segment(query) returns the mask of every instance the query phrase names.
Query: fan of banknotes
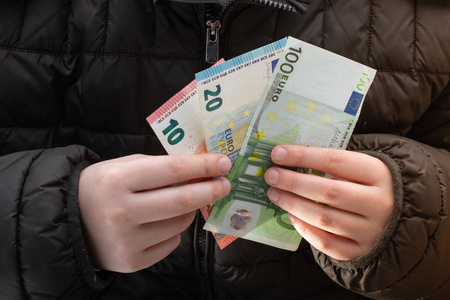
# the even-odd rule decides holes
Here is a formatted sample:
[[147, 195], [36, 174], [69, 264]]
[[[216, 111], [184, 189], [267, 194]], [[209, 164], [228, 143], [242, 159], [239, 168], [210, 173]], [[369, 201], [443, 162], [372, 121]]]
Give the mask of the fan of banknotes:
[[[274, 205], [267, 197], [268, 186], [264, 180], [264, 172], [274, 164], [270, 158], [271, 150], [278, 144], [288, 144], [341, 149], [345, 149], [359, 115], [365, 97], [376, 75], [376, 70], [290, 36], [227, 61], [220, 61], [209, 69], [196, 74], [196, 79], [175, 95], [146, 119], [169, 154], [223, 153], [231, 159], [233, 167], [227, 176], [232, 188], [228, 196], [200, 210], [206, 221], [204, 229], [212, 232], [220, 248], [224, 248], [238, 238], [242, 238], [292, 251], [298, 248], [302, 238], [289, 221], [287, 212]], [[300, 169], [296, 171], [326, 177], [311, 170]]]

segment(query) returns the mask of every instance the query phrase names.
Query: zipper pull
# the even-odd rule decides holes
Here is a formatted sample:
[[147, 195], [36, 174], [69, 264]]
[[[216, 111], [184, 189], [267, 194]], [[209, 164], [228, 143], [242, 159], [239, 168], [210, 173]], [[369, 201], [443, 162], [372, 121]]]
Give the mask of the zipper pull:
[[217, 62], [219, 58], [219, 29], [221, 28], [221, 24], [220, 21], [216, 20], [214, 21], [208, 20], [206, 24], [207, 28], [206, 37], [206, 55], [205, 59], [207, 63], [213, 64]]

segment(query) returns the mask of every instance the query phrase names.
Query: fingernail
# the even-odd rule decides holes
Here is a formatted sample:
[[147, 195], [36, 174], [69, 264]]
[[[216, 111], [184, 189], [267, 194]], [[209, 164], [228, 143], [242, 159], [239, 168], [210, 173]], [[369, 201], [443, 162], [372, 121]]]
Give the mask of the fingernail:
[[284, 148], [280, 147], [277, 147], [272, 151], [271, 156], [273, 161], [275, 162], [279, 162], [284, 161], [287, 157], [288, 153], [287, 152]]
[[265, 176], [265, 180], [267, 184], [274, 185], [278, 183], [279, 179], [279, 173], [277, 170], [273, 169], [269, 169], [266, 173]]
[[229, 181], [225, 178], [223, 177], [222, 181], [225, 195], [228, 195], [231, 190], [231, 185]]
[[277, 202], [279, 197], [279, 191], [275, 188], [270, 188], [268, 192], [268, 195], [269, 199], [273, 202]]
[[294, 224], [295, 220], [295, 217], [291, 214], [289, 212], [288, 217], [292, 224]]
[[227, 173], [230, 170], [231, 166], [231, 162], [229, 158], [225, 157], [224, 157], [220, 159], [218, 163], [219, 168], [219, 172], [223, 173]]

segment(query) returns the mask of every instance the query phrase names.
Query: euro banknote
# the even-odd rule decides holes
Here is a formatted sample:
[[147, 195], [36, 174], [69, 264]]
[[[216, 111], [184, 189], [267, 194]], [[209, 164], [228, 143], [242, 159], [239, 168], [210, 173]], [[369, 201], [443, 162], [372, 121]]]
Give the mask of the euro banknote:
[[[228, 176], [233, 189], [228, 196], [215, 203], [210, 217], [205, 225], [204, 229], [232, 235], [292, 251], [298, 248], [301, 237], [289, 221], [287, 212], [272, 204], [267, 197], [268, 186], [264, 180], [264, 172], [274, 164], [269, 157], [274, 145], [287, 144], [341, 149], [345, 149], [359, 115], [366, 94], [376, 75], [376, 70], [302, 41], [289, 37], [283, 52], [258, 104], [245, 136], [239, 155]], [[298, 171], [322, 175], [312, 170], [299, 169]]]
[[147, 117], [147, 121], [150, 125], [166, 151], [169, 155], [180, 154], [195, 154], [207, 152], [204, 136], [202, 122], [199, 111], [198, 98], [195, 79], [172, 97], [153, 113]]
[[[194, 80], [167, 101], [153, 113], [147, 117], [147, 121], [155, 133], [169, 155], [180, 154], [194, 154], [207, 153], [203, 130], [203, 126], [198, 103], [198, 95], [196, 85], [196, 81]], [[218, 245], [222, 250], [237, 238], [232, 236], [213, 232], [213, 235]], [[209, 218], [213, 205], [211, 204], [200, 209], [205, 221]], [[221, 60], [217, 63], [221, 63], [225, 60]], [[198, 182], [201, 179], [190, 182]]]
[[209, 153], [222, 153], [230, 157], [233, 164], [242, 145], [249, 125], [258, 102], [262, 95], [286, 43], [286, 38], [254, 50], [203, 71], [196, 74], [200, 112], [203, 122], [203, 127], [207, 149]]

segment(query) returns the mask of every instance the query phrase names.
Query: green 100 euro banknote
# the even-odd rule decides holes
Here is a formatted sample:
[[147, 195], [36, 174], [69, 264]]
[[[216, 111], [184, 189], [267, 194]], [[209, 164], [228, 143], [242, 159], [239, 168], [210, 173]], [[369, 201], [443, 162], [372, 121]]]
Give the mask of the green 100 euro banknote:
[[[366, 94], [375, 77], [376, 70], [296, 39], [289, 37], [286, 45], [272, 76], [256, 109], [237, 159], [228, 176], [233, 188], [227, 197], [215, 203], [212, 213], [204, 228], [208, 230], [240, 237], [287, 250], [296, 250], [302, 238], [289, 221], [287, 213], [271, 203], [267, 196], [268, 185], [264, 182], [264, 172], [274, 164], [269, 157], [274, 146], [281, 144], [288, 144], [318, 147], [345, 149], [359, 115]], [[315, 172], [310, 170], [297, 170], [308, 173]]]

